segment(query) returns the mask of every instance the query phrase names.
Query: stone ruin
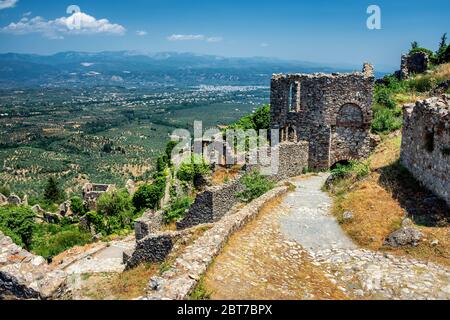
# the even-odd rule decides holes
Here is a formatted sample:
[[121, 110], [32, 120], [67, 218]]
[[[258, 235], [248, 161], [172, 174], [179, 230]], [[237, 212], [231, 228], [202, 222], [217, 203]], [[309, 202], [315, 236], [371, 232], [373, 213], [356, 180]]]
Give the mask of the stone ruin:
[[426, 100], [418, 101], [414, 104], [405, 105], [404, 110], [404, 118], [403, 137], [401, 151], [401, 163], [411, 172], [413, 176], [427, 188], [434, 193], [445, 200], [450, 207], [450, 181], [449, 177], [450, 167], [450, 95], [444, 95], [440, 97], [434, 97]]
[[[294, 145], [305, 142], [308, 146], [307, 164], [310, 169], [328, 169], [338, 162], [365, 159], [371, 151], [373, 146], [373, 141], [370, 131], [372, 119], [372, 103], [374, 87], [374, 80], [373, 67], [369, 64], [364, 64], [363, 71], [358, 73], [340, 74], [303, 74], [273, 75], [271, 83], [271, 129], [279, 130], [281, 144], [290, 143]], [[291, 155], [291, 165], [296, 158], [296, 153]], [[294, 169], [289, 165], [289, 170]]]
[[430, 57], [424, 52], [417, 52], [410, 54], [402, 55], [401, 61], [401, 65], [400, 69], [396, 74], [399, 79], [402, 80], [408, 79], [410, 75], [423, 73], [427, 71], [429, 66], [430, 61]]
[[114, 191], [115, 190], [115, 186], [114, 185], [106, 184], [100, 184], [86, 183], [83, 187], [82, 191], [83, 197], [83, 199], [86, 205], [89, 210], [95, 210], [97, 201], [100, 196], [105, 193]]

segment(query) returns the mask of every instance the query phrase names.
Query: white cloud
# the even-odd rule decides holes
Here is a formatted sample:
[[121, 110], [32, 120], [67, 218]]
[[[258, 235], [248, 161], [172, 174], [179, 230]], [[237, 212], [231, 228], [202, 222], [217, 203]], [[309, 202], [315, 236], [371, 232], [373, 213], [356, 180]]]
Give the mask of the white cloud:
[[206, 36], [202, 35], [188, 35], [178, 34], [174, 34], [168, 37], [169, 42], [170, 41], [185, 41], [200, 40], [204, 40]]
[[210, 37], [205, 40], [208, 42], [212, 42], [212, 43], [216, 42], [220, 42], [224, 39], [221, 37]]
[[223, 40], [223, 38], [221, 37], [206, 37], [205, 35], [199, 34], [195, 35], [191, 34], [190, 35], [182, 34], [174, 34], [166, 38], [170, 41], [204, 41], [212, 43], [215, 42], [219, 42]]
[[6, 9], [10, 8], [15, 7], [16, 3], [17, 5], [18, 0], [0, 0], [0, 10]]
[[269, 45], [270, 44], [264, 42], [259, 45], [262, 47], [268, 47]]
[[122, 35], [127, 31], [124, 27], [118, 24], [111, 23], [106, 19], [98, 19], [82, 12], [74, 12], [73, 14], [67, 17], [63, 17], [52, 20], [47, 20], [42, 17], [38, 16], [31, 18], [24, 17], [16, 23], [12, 23], [0, 29], [0, 32], [21, 35], [35, 33], [39, 33], [46, 37], [53, 39], [63, 39], [65, 35], [96, 34], [103, 34]]
[[136, 31], [136, 34], [139, 36], [146, 36], [148, 34], [147, 31], [143, 30], [140, 30]]

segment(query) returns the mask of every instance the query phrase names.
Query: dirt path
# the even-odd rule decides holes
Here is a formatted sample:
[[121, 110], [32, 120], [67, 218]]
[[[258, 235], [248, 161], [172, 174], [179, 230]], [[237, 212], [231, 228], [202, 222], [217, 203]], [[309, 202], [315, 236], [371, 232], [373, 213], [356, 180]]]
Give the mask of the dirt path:
[[207, 273], [205, 279], [206, 288], [212, 292], [212, 299], [406, 299], [450, 299], [450, 271], [440, 266], [415, 260], [359, 249], [344, 233], [335, 219], [329, 212], [331, 201], [327, 194], [321, 191], [321, 187], [326, 179], [326, 175], [291, 180], [298, 189], [276, 203], [271, 203], [258, 218], [233, 237]]

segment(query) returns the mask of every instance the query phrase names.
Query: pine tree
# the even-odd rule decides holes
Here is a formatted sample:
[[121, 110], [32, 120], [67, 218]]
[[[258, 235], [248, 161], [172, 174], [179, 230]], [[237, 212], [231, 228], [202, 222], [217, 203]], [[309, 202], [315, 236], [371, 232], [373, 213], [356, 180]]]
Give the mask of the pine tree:
[[44, 191], [44, 198], [49, 201], [55, 203], [64, 200], [63, 192], [62, 191], [59, 187], [58, 183], [54, 177], [50, 177], [47, 182], [47, 184]]
[[444, 56], [448, 46], [447, 43], [447, 33], [444, 33], [442, 37], [440, 42], [438, 51], [436, 53], [436, 59], [438, 64], [444, 63], [446, 62]]

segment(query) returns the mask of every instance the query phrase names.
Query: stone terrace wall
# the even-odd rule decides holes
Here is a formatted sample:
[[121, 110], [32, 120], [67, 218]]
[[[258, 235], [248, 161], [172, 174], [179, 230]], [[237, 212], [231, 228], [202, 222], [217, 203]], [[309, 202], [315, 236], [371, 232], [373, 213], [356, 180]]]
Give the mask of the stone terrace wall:
[[284, 186], [273, 189], [234, 214], [226, 216], [207, 231], [189, 247], [187, 247], [183, 254], [176, 259], [171, 269], [163, 273], [162, 277], [153, 277], [150, 281], [150, 287], [147, 296], [142, 298], [151, 300], [160, 299], [182, 300], [187, 299], [201, 277], [225, 245], [230, 237], [258, 215], [262, 208], [271, 200], [286, 193], [288, 188]]
[[58, 270], [52, 270], [43, 257], [34, 255], [14, 244], [11, 239], [0, 232], [0, 300], [5, 299], [55, 299], [67, 297], [66, 286], [66, 276], [65, 272]]
[[175, 247], [178, 244], [184, 244], [189, 242], [196, 233], [200, 230], [206, 229], [212, 226], [209, 224], [203, 224], [191, 228], [179, 231], [156, 232], [148, 235], [142, 239], [136, 241], [136, 245], [133, 251], [124, 253], [123, 260], [126, 267], [128, 269], [135, 267], [144, 262], [150, 263], [163, 262]]
[[404, 109], [404, 119], [403, 138], [401, 152], [401, 162], [413, 175], [416, 179], [433, 192], [444, 199], [450, 207], [450, 95], [445, 95], [439, 98], [435, 97], [423, 101], [419, 101], [414, 105], [407, 105]]
[[177, 229], [185, 229], [199, 224], [215, 222], [219, 220], [235, 205], [239, 202], [237, 195], [237, 193], [241, 192], [244, 188], [240, 181], [242, 176], [239, 177], [229, 182], [219, 186], [208, 187], [205, 191], [197, 195], [196, 199], [185, 218], [177, 223]]

